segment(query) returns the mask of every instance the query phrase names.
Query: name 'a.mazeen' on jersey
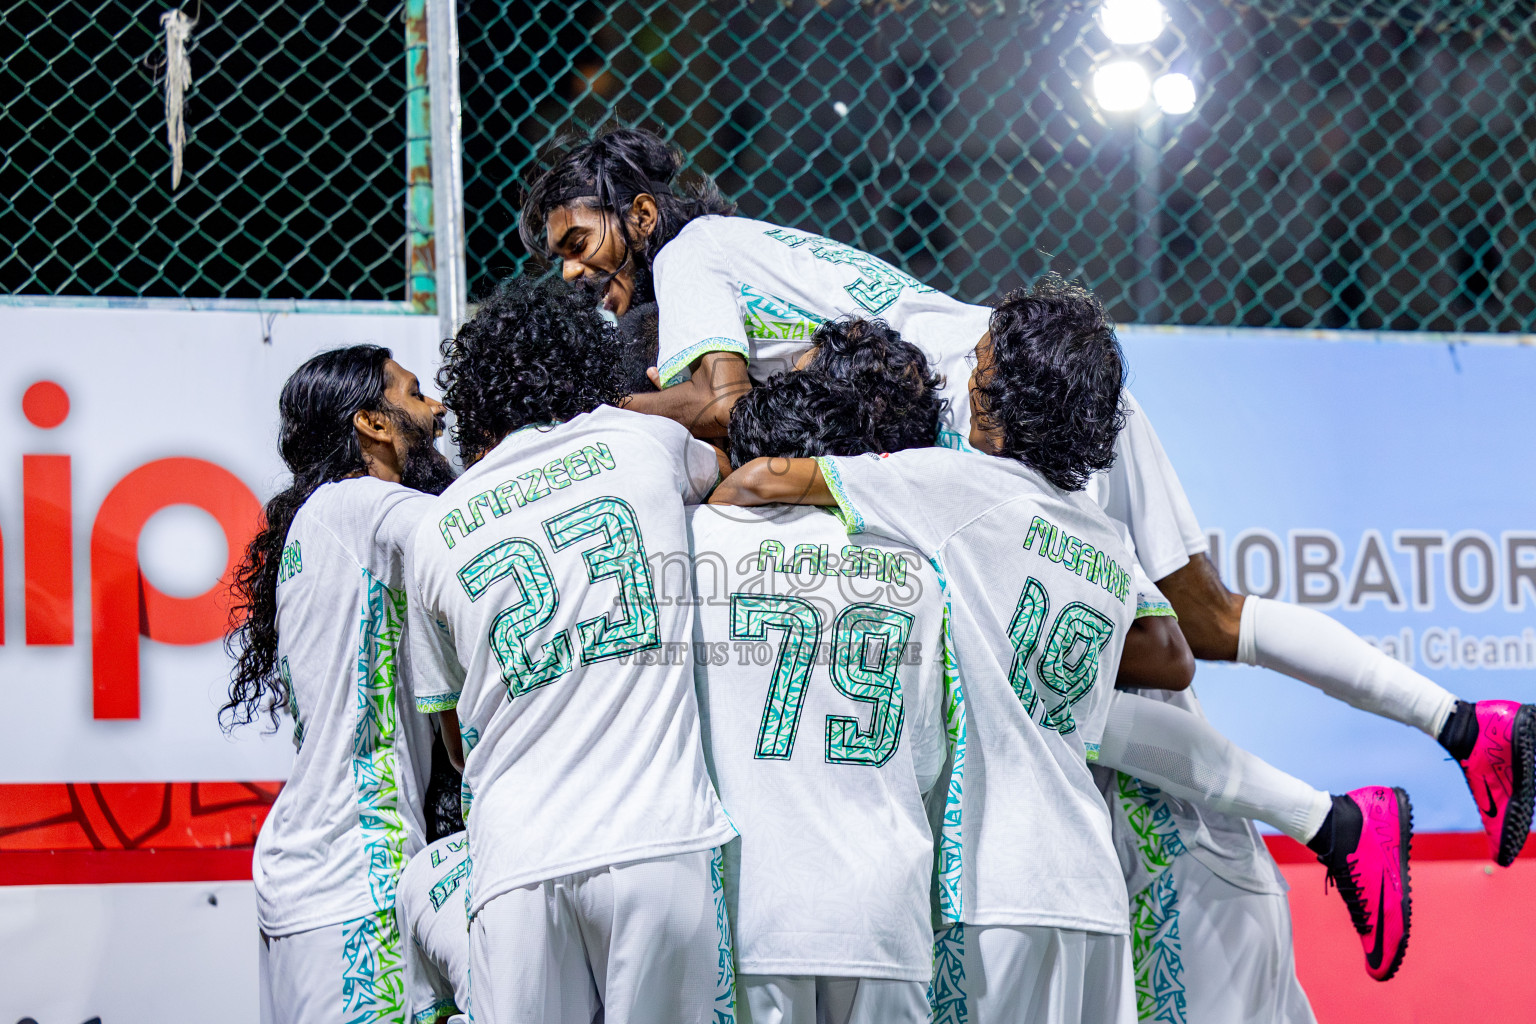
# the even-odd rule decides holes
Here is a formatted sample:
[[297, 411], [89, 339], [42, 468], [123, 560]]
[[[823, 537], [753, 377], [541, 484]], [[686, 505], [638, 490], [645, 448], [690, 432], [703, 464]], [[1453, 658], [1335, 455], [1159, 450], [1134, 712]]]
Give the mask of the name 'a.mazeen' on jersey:
[[[703, 758], [690, 663], [641, 666], [633, 654], [690, 643], [693, 602], [658, 602], [648, 552], [686, 550], [684, 503], [701, 501], [719, 477], [714, 450], [671, 421], [604, 406], [560, 425], [526, 427], [510, 435], [439, 496], [412, 540], [409, 644], [415, 702], [423, 712], [457, 708], [462, 731], [479, 737], [466, 756], [465, 782], [475, 804], [468, 826], [473, 875], [471, 914], [493, 897], [524, 885], [615, 864], [711, 849], [735, 835], [715, 796]], [[506, 491], [510, 481], [524, 500], [478, 499]], [[520, 488], [536, 470], [544, 494]]]
[[839, 520], [822, 509], [784, 506], [755, 509], [701, 506], [691, 511], [692, 552], [699, 611], [694, 637], [713, 646], [730, 641], [724, 657], [694, 660], [707, 753], [721, 799], [742, 837], [726, 846], [727, 885], [739, 972], [746, 975], [839, 976], [927, 982], [931, 977], [932, 933], [930, 902], [934, 847], [922, 797], [940, 775], [947, 751], [941, 713], [944, 691], [943, 598], [937, 576], [915, 550], [871, 536], [848, 539]]
[[[950, 648], [956, 660], [962, 701], [947, 710], [963, 773], [956, 811], [945, 830], [958, 835], [957, 847], [941, 851], [939, 876], [959, 879], [950, 918], [969, 924], [1051, 927], [1123, 935], [1128, 931], [1128, 906], [1120, 868], [1111, 840], [1109, 815], [1087, 766], [1097, 755], [1124, 641], [1136, 611], [1126, 571], [1133, 557], [1115, 524], [1084, 492], [1062, 492], [1020, 462], [935, 447], [878, 456], [818, 459], [848, 529], [901, 540], [922, 552], [941, 574], [948, 602]], [[1072, 565], [1065, 558], [1072, 540], [1076, 540]]]

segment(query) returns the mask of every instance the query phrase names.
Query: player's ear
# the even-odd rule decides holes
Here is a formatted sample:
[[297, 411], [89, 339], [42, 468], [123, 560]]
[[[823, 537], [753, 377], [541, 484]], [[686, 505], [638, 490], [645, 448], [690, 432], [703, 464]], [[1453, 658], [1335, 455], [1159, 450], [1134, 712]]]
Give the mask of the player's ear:
[[653, 232], [659, 220], [659, 211], [654, 197], [647, 193], [642, 193], [633, 200], [627, 217], [629, 232], [634, 239], [646, 239]]
[[358, 410], [353, 417], [354, 426], [363, 440], [387, 444], [392, 444], [394, 440], [394, 424], [383, 412], [376, 410]]

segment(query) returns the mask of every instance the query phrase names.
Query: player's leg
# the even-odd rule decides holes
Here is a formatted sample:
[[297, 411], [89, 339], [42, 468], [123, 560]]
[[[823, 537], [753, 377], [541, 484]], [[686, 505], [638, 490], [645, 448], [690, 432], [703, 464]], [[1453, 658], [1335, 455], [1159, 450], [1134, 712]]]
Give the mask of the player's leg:
[[1149, 782], [1171, 795], [1231, 815], [1263, 821], [1311, 848], [1331, 874], [1366, 951], [1368, 972], [1382, 981], [1391, 976], [1406, 949], [1411, 917], [1408, 850], [1411, 837], [1411, 809], [1405, 792], [1373, 786], [1332, 797], [1277, 769], [1232, 743], [1199, 714], [1118, 690], [1113, 696], [1099, 752], [1099, 763]]
[[736, 978], [738, 1024], [817, 1024], [817, 1003], [816, 978], [812, 976], [775, 976], [742, 974]]
[[588, 964], [571, 887], [586, 876], [572, 876], [519, 888], [490, 899], [470, 921], [469, 944], [472, 1014], [479, 1024], [590, 1024], [601, 1006]]
[[[1138, 1009], [1144, 1022], [1161, 1019], [1147, 1011], [1172, 998], [1173, 980], [1181, 990], [1186, 1024], [1225, 1024], [1232, 1021], [1264, 1021], [1270, 1024], [1316, 1024], [1307, 999], [1296, 977], [1288, 902], [1283, 894], [1254, 892], [1231, 885], [1191, 856], [1179, 856], [1146, 891], [1147, 900], [1133, 900], [1133, 919], [1140, 910], [1147, 921], [1153, 918], [1150, 904], [1162, 903], [1159, 913], [1164, 922], [1159, 942], [1135, 943]], [[1166, 983], [1162, 993], [1157, 992], [1157, 980]]]
[[1001, 1024], [1024, 1020], [1049, 1024], [1084, 1021], [1129, 1024], [1136, 1019], [1129, 938], [1074, 930], [1032, 927], [956, 925], [937, 933], [935, 949], [935, 978], [929, 994], [934, 1024]]
[[819, 1024], [927, 1024], [930, 1014], [927, 986], [921, 982], [879, 979], [840, 977], [820, 977], [815, 980]]
[[599, 883], [581, 892], [582, 918], [594, 976], [600, 980], [605, 1024], [713, 1024], [735, 1020], [735, 976], [723, 885], [723, 868], [715, 849], [612, 866], [605, 873], [610, 880], [606, 896]]
[[1128, 526], [1142, 566], [1173, 606], [1195, 657], [1260, 665], [1310, 684], [1352, 706], [1418, 728], [1437, 740], [1458, 761], [1479, 808], [1491, 854], [1500, 864], [1510, 864], [1526, 840], [1536, 795], [1536, 708], [1506, 701], [1460, 702], [1447, 690], [1373, 647], [1331, 618], [1314, 609], [1229, 592], [1206, 554], [1208, 544], [1154, 429], [1132, 395], [1126, 391], [1128, 418], [1117, 441], [1115, 466], [1090, 481], [1090, 492], [1108, 513]]

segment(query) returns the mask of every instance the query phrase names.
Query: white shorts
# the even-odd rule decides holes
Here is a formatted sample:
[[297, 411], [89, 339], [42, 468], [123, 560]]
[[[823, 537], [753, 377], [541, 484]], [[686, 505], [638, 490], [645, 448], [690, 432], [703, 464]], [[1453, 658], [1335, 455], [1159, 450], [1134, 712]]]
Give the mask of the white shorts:
[[279, 937], [261, 936], [259, 958], [260, 1021], [267, 1024], [406, 1024], [411, 1020], [410, 1007], [432, 1002], [431, 990], [412, 991], [405, 967], [402, 942], [393, 910], [379, 912], [338, 924]]
[[958, 924], [935, 934], [935, 977], [930, 993], [933, 1024], [1132, 1024], [1136, 1019], [1130, 940], [1128, 936], [1039, 927], [982, 926]]
[[471, 1015], [478, 1024], [590, 1024], [601, 1009], [606, 1024], [726, 1024], [734, 1021], [734, 971], [718, 851], [707, 850], [607, 867], [518, 888], [489, 900], [470, 921]]
[[738, 1018], [741, 1024], [926, 1024], [930, 1013], [926, 986], [922, 982], [847, 977], [739, 975], [736, 982], [739, 996]]
[[1317, 1024], [1295, 973], [1290, 914], [1284, 894], [1258, 893], [1231, 885], [1191, 856], [1181, 855], [1146, 888], [1131, 898], [1133, 947], [1137, 1007], [1140, 1020], [1162, 1024], [1220, 1024], [1257, 1020], [1268, 1024]]

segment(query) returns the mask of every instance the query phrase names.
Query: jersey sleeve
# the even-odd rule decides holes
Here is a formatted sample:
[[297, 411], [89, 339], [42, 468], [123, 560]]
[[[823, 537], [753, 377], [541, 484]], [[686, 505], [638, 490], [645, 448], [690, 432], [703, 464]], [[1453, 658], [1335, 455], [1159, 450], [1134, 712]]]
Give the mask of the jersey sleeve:
[[661, 249], [654, 262], [654, 281], [658, 307], [658, 363], [660, 387], [667, 388], [685, 377], [692, 363], [710, 352], [730, 352], [750, 361], [750, 348], [745, 327], [745, 311], [738, 276], [723, 246], [712, 236], [707, 222], [693, 222]]
[[407, 616], [404, 670], [416, 709], [424, 713], [434, 713], [456, 709], [466, 672], [458, 659], [449, 628], [424, 597], [419, 574], [413, 571], [414, 558], [407, 560]]
[[941, 544], [940, 529], [927, 510], [933, 499], [919, 483], [923, 476], [918, 460], [906, 457], [916, 453], [900, 452], [893, 455], [870, 454], [848, 457], [825, 456], [816, 458], [824, 481], [836, 503], [835, 511], [850, 533], [867, 532], [911, 545], [927, 555], [933, 554]]
[[1092, 493], [1106, 513], [1127, 526], [1139, 559], [1152, 580], [1160, 580], [1185, 565], [1193, 555], [1206, 552], [1209, 545], [1171, 463], [1147, 415], [1129, 391], [1124, 392], [1127, 420], [1116, 441], [1116, 457], [1113, 466], [1091, 482]]
[[1176, 619], [1177, 615], [1168, 600], [1150, 579], [1138, 561], [1132, 561], [1132, 579], [1136, 594], [1135, 619], [1147, 617], [1172, 617]]

